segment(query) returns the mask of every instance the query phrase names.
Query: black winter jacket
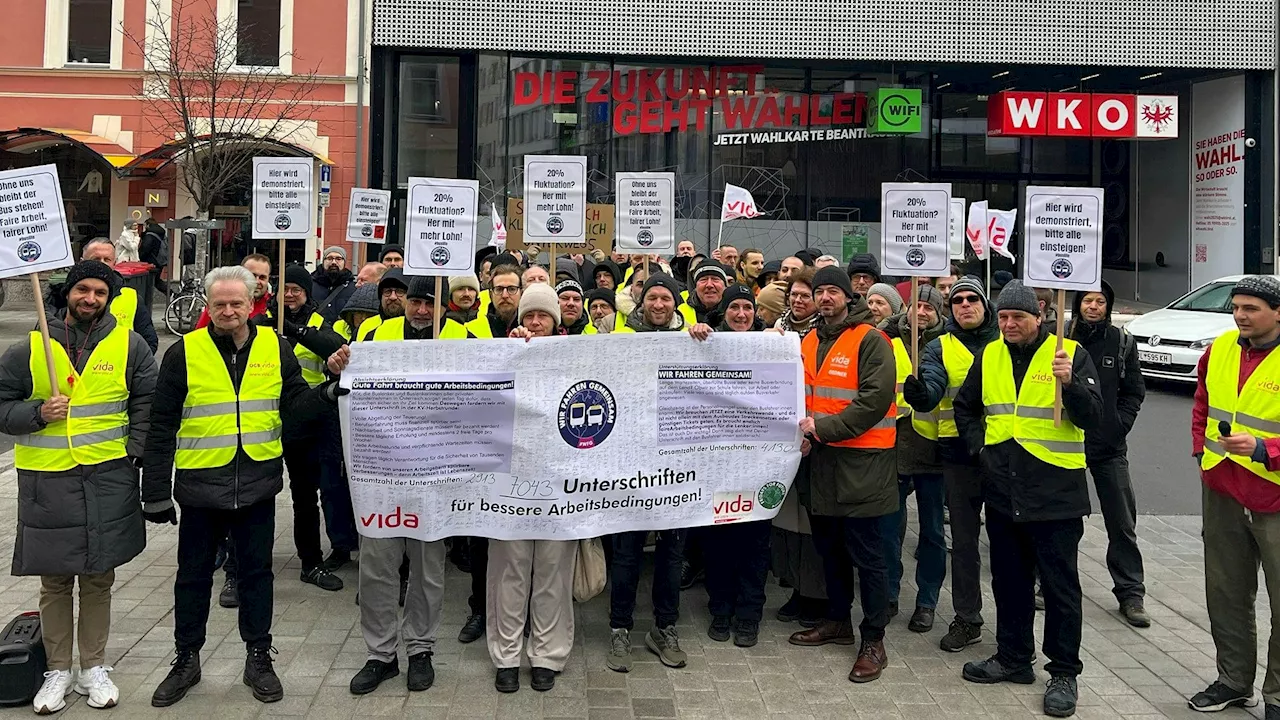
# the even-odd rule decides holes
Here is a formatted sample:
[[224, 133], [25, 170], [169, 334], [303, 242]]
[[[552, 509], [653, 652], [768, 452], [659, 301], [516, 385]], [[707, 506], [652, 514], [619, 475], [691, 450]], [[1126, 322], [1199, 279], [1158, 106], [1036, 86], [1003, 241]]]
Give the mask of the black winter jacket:
[[312, 272], [313, 291], [310, 300], [324, 319], [331, 324], [337, 321], [339, 314], [356, 288], [356, 281], [350, 270], [344, 269], [336, 278], [332, 278], [321, 268]]
[[1112, 325], [1111, 312], [1114, 305], [1114, 292], [1109, 284], [1103, 281], [1102, 292], [1107, 299], [1107, 314], [1101, 322], [1091, 323], [1084, 320], [1080, 308], [1084, 293], [1076, 293], [1070, 330], [1066, 336], [1079, 342], [1088, 352], [1099, 375], [1103, 408], [1102, 422], [1099, 429], [1086, 433], [1086, 456], [1089, 463], [1101, 462], [1127, 455], [1126, 438], [1135, 422], [1145, 396], [1145, 388], [1135, 342], [1129, 342], [1125, 354], [1121, 357], [1121, 338], [1125, 331]]
[[[178, 469], [174, 478], [174, 462], [177, 434], [188, 389], [184, 338], [169, 348], [163, 359], [151, 414], [151, 427], [146, 446], [142, 480], [143, 502], [163, 502], [171, 498], [184, 506], [224, 510], [241, 508], [273, 498], [283, 487], [283, 466], [282, 457], [260, 462], [253, 460], [239, 446], [232, 462], [226, 466], [208, 469]], [[282, 386], [279, 411], [287, 426], [293, 418], [313, 416], [323, 411], [329, 383], [312, 390], [303, 379], [300, 368], [287, 341], [270, 333], [280, 344]], [[234, 386], [238, 391], [252, 344], [248, 341], [238, 350], [230, 337], [211, 332], [215, 345], [221, 354]]]
[[[971, 452], [980, 455], [984, 503], [1018, 522], [1077, 518], [1090, 514], [1091, 508], [1085, 470], [1064, 469], [1045, 462], [1033, 456], [1013, 439], [985, 448], [985, 416], [983, 400], [982, 354], [977, 352], [973, 365], [954, 402], [955, 416], [960, 437], [966, 441]], [[1064, 386], [1062, 392], [1064, 416], [1086, 433], [1099, 427], [1102, 417], [1102, 404], [1096, 372], [1089, 354], [1081, 349], [1074, 357], [1071, 383]], [[1024, 347], [1010, 345], [1015, 386], [1019, 391], [1032, 357], [1051, 334], [1043, 325], [1036, 341]]]
[[[931, 412], [946, 394], [948, 386], [948, 375], [944, 365], [941, 339], [934, 339], [927, 344], [922, 352], [919, 367], [919, 378], [927, 391], [927, 402], [920, 404], [912, 404], [913, 409], [923, 412]], [[972, 330], [964, 330], [951, 317], [946, 320], [946, 331], [958, 339], [976, 358], [984, 347], [999, 336], [998, 322], [994, 311], [984, 299], [986, 311], [983, 324]], [[962, 433], [958, 438], [939, 438], [939, 455], [944, 464], [977, 465], [977, 456], [971, 455]]]

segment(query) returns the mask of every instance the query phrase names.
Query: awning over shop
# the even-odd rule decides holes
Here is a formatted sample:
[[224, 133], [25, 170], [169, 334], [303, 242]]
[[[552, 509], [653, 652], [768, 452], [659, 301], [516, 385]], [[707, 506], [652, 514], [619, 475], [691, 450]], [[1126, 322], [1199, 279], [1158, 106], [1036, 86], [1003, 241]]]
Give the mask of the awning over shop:
[[63, 144], [71, 144], [95, 153], [115, 168], [122, 168], [135, 158], [135, 155], [117, 143], [87, 131], [62, 128], [18, 128], [0, 132], [0, 151], [24, 154]]
[[[151, 177], [187, 152], [194, 151], [198, 153], [212, 144], [212, 136], [200, 136], [194, 143], [183, 140], [175, 140], [138, 156], [119, 168], [118, 173], [122, 178], [136, 178]], [[251, 136], [220, 136], [217, 141], [224, 146], [238, 146], [246, 150], [253, 149], [273, 150], [287, 156], [300, 157], [313, 157], [326, 165], [333, 165], [332, 161], [326, 157], [310, 150], [294, 144], [274, 139]]]

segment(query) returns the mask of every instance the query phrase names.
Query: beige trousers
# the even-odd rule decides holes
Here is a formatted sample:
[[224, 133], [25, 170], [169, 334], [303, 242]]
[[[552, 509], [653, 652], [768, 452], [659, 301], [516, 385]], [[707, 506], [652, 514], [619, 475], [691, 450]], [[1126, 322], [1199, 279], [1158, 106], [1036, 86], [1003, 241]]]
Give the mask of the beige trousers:
[[523, 632], [527, 619], [532, 629], [527, 643], [530, 665], [561, 672], [571, 651], [574, 636], [573, 577], [578, 541], [505, 541], [491, 540], [489, 544], [487, 576], [487, 646], [496, 668], [520, 667], [525, 641]]
[[77, 628], [75, 620], [73, 590], [78, 577], [80, 608], [78, 630], [80, 665], [83, 670], [104, 664], [111, 619], [111, 591], [116, 574], [112, 570], [102, 574], [71, 576], [41, 576], [40, 612], [42, 636], [50, 670], [70, 670], [73, 656], [73, 641]]

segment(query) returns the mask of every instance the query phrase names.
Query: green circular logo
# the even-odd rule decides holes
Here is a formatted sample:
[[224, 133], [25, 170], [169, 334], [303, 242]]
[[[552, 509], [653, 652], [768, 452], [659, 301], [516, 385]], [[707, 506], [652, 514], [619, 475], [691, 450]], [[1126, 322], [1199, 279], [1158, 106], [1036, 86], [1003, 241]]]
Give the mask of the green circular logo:
[[916, 104], [901, 94], [892, 94], [882, 98], [877, 109], [879, 124], [894, 127], [903, 127], [919, 116], [915, 114]]
[[757, 494], [757, 498], [758, 504], [767, 509], [774, 509], [780, 506], [784, 500], [787, 492], [786, 488], [781, 482], [775, 481], [771, 481], [760, 488]]

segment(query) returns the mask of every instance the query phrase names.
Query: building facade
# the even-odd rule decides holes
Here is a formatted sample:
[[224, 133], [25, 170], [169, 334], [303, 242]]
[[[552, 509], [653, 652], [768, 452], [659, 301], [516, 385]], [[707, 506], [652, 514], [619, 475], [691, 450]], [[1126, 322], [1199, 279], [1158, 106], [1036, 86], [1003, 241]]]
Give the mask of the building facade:
[[376, 0], [373, 21], [371, 184], [394, 191], [393, 240], [403, 223], [405, 190], [409, 176], [462, 177], [480, 180], [483, 217], [494, 204], [515, 235], [520, 230], [523, 158], [528, 154], [584, 155], [588, 161], [588, 202], [603, 210], [588, 234], [608, 242], [616, 171], [672, 171], [677, 177], [678, 234], [707, 251], [717, 240], [723, 188], [727, 182], [750, 189], [765, 216], [725, 224], [723, 242], [762, 249], [772, 259], [806, 246], [844, 258], [862, 250], [879, 253], [880, 183], [892, 181], [951, 182], [954, 196], [1004, 209], [1019, 208], [1027, 185], [1089, 185], [1106, 189], [1105, 272], [1120, 296], [1161, 304], [1212, 278], [1237, 272], [1275, 272], [1274, 139], [1275, 4], [1264, 0], [1182, 0], [1161, 6], [1130, 0], [984, 0], [873, 2], [794, 0], [748, 12], [734, 0], [672, 0], [636, 5], [596, 2], [481, 3], [475, 0]]
[[[316, 232], [308, 243], [292, 242], [287, 250], [291, 259], [314, 262], [326, 240], [343, 238], [349, 189], [354, 186], [357, 133], [356, 89], [360, 0], [23, 0], [6, 9], [5, 43], [0, 44], [0, 169], [56, 163], [75, 244], [96, 237], [116, 238], [127, 221], [149, 216], [161, 222], [197, 215], [196, 203], [179, 177], [181, 164], [201, 161], [175, 144], [181, 124], [161, 98], [173, 95], [149, 86], [144, 49], [179, 56], [183, 28], [220, 29], [216, 51], [204, 46], [190, 52], [207, 56], [206, 69], [225, 62], [220, 72], [234, 81], [236, 73], [261, 78], [266, 73], [307, 84], [304, 99], [294, 103], [286, 123], [271, 123], [272, 112], [279, 112], [280, 98], [261, 98], [259, 118], [222, 119], [217, 125], [245, 133], [272, 126], [275, 135], [254, 143], [253, 153], [313, 157], [317, 177], [331, 177], [327, 200], [316, 189]], [[234, 262], [246, 251], [276, 246], [255, 241], [250, 232], [249, 172], [246, 168], [208, 209], [212, 218], [225, 220], [225, 228], [210, 237], [211, 263]], [[220, 132], [197, 120], [193, 126], [202, 135]]]

